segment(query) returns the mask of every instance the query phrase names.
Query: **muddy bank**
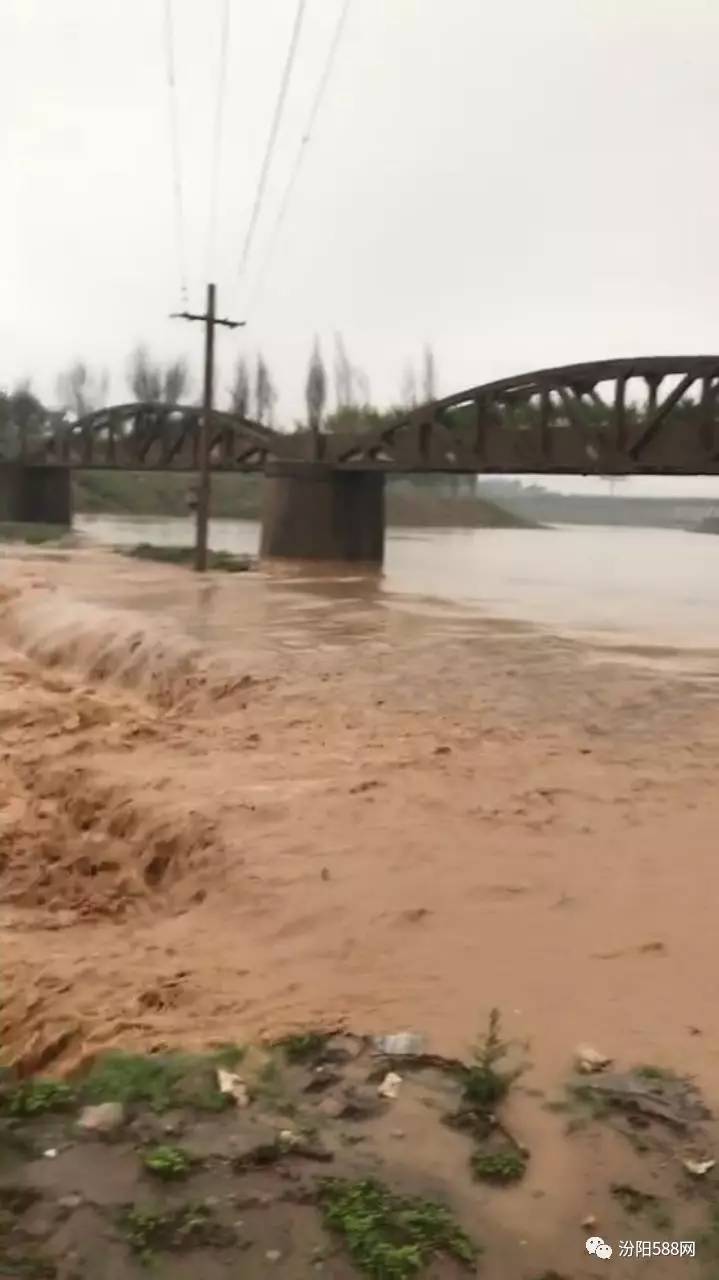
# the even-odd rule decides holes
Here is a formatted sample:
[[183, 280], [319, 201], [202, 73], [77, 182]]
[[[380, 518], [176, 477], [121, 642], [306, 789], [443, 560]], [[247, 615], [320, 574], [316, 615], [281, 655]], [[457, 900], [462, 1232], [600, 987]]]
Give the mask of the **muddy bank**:
[[575, 1061], [552, 1093], [533, 1089], [516, 1063], [496, 1021], [462, 1062], [425, 1053], [417, 1036], [380, 1042], [345, 1034], [309, 1034], [258, 1047], [221, 1046], [200, 1056], [160, 1053], [142, 1058], [117, 1052], [97, 1059], [88, 1071], [61, 1084], [34, 1080], [0, 1082], [0, 1272], [7, 1275], [92, 1280], [101, 1274], [124, 1280], [150, 1273], [162, 1277], [262, 1277], [405, 1280], [421, 1276], [450, 1280], [479, 1273], [493, 1280], [588, 1280], [597, 1274], [596, 1246], [613, 1254], [612, 1272], [630, 1280], [645, 1272], [644, 1242], [657, 1275], [675, 1275], [680, 1264], [708, 1277], [717, 1265], [719, 1187], [708, 1151], [716, 1149], [716, 1126], [694, 1086], [646, 1066], [630, 1074], [581, 1074]]

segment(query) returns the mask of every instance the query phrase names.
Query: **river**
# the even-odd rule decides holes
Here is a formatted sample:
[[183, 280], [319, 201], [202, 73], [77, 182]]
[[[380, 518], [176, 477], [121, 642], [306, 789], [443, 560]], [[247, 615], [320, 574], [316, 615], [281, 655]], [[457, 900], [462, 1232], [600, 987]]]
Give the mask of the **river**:
[[[616, 527], [564, 526], [547, 529], [389, 529], [384, 569], [378, 574], [303, 569], [292, 581], [303, 586], [304, 611], [308, 625], [324, 615], [323, 604], [330, 607], [335, 626], [360, 609], [368, 625], [388, 609], [411, 611], [469, 625], [474, 615], [528, 623], [544, 630], [615, 645], [690, 650], [715, 648], [719, 615], [719, 538], [676, 530]], [[92, 540], [107, 545], [127, 546], [146, 541], [158, 545], [191, 545], [195, 530], [191, 518], [85, 516], [76, 517], [76, 528]], [[260, 525], [249, 521], [213, 520], [209, 538], [214, 549], [256, 554]], [[279, 588], [286, 581], [281, 573], [269, 581]]]

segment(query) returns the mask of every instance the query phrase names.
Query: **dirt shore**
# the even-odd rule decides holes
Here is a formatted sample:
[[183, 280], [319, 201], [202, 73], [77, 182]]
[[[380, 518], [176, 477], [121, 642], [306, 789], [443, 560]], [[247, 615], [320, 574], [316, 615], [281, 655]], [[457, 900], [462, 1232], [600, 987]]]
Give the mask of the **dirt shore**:
[[[719, 1095], [712, 943], [719, 895], [717, 765], [719, 734], [715, 658], [698, 654], [690, 671], [679, 654], [606, 651], [498, 621], [401, 608], [377, 610], [371, 587], [326, 581], [324, 610], [302, 582], [256, 575], [199, 584], [178, 568], [133, 563], [96, 551], [4, 554], [0, 603], [0, 838], [4, 989], [0, 1031], [5, 1061], [22, 1072], [70, 1073], [110, 1046], [145, 1051], [252, 1041], [320, 1027], [346, 1027], [363, 1034], [415, 1028], [442, 1054], [463, 1054], [496, 1005], [509, 1036], [530, 1042], [531, 1088], [552, 1089], [566, 1074], [576, 1043], [589, 1041], [625, 1064], [649, 1063], [694, 1075], [710, 1102]], [[507, 1231], [536, 1215], [535, 1193], [550, 1190], [566, 1223], [588, 1212], [576, 1164], [551, 1141], [549, 1116], [527, 1119], [532, 1169], [503, 1214]]]

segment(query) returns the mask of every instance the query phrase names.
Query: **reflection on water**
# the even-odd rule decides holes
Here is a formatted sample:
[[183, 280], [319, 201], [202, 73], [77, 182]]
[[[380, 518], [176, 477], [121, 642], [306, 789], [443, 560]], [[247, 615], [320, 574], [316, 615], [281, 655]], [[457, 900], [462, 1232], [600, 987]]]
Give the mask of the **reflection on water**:
[[[616, 645], [715, 649], [719, 611], [719, 538], [673, 530], [573, 526], [544, 530], [506, 529], [389, 531], [384, 569], [367, 573], [335, 568], [271, 566], [263, 570], [262, 623], [270, 633], [281, 626], [287, 644], [306, 643], [302, 622], [314, 619], [323, 644], [365, 638], [386, 639], [388, 615], [433, 617], [435, 633], [482, 632], [477, 623], [501, 620], [512, 633], [528, 624], [572, 635], [590, 635]], [[192, 545], [195, 524], [190, 518], [125, 518], [87, 516], [77, 518], [77, 528], [93, 539], [109, 545], [133, 545], [141, 541], [164, 545]], [[256, 522], [217, 520], [211, 523], [210, 540], [213, 549], [256, 554], [260, 530]], [[226, 600], [225, 586], [216, 578], [196, 583], [193, 601], [187, 595], [188, 624], [198, 634], [211, 637], [218, 589]], [[241, 610], [243, 577], [230, 579]], [[164, 587], [167, 604], [175, 610], [177, 599]], [[293, 615], [299, 624], [293, 639]], [[226, 621], [216, 625], [226, 633]]]

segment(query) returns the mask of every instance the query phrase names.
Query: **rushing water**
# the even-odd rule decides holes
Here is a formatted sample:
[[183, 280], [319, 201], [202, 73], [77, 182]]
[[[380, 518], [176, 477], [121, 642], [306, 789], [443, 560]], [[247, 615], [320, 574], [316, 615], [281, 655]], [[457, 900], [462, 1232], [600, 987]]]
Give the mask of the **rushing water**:
[[[354, 597], [373, 609], [398, 608], [450, 616], [477, 614], [526, 622], [566, 634], [589, 635], [609, 643], [715, 649], [719, 619], [719, 537], [665, 529], [568, 526], [539, 530], [511, 529], [457, 529], [389, 530], [384, 568], [377, 576], [348, 571], [329, 574], [305, 565], [300, 572], [307, 607], [315, 594], [318, 609], [332, 597], [338, 601]], [[195, 528], [190, 518], [109, 517], [105, 515], [77, 517], [77, 528], [93, 540], [112, 545], [133, 545], [142, 541], [160, 545], [191, 545]], [[210, 528], [211, 547], [241, 553], [256, 553], [260, 528], [255, 521], [214, 520]]]

